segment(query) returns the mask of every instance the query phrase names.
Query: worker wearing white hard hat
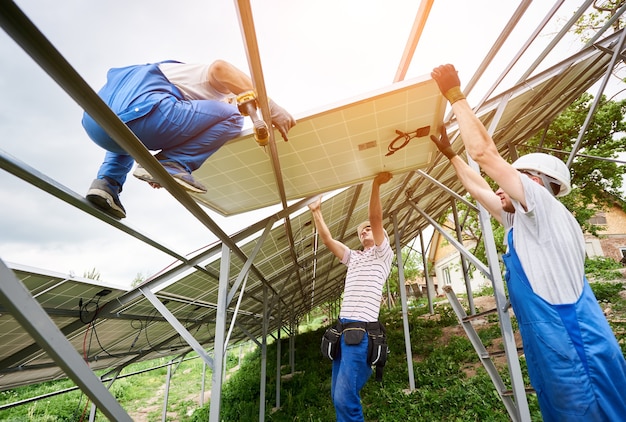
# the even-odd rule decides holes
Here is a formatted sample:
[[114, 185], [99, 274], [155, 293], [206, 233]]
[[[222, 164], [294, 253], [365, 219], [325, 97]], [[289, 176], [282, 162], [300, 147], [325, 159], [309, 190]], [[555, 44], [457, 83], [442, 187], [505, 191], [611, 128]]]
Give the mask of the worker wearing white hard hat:
[[543, 421], [605, 421], [622, 420], [626, 414], [626, 360], [584, 274], [585, 243], [582, 231], [574, 217], [558, 199], [572, 191], [569, 169], [559, 158], [541, 153], [526, 154], [510, 164], [499, 153], [493, 140], [466, 100], [460, 88], [460, 81], [453, 65], [436, 67], [431, 74], [443, 94], [449, 101], [459, 125], [460, 134], [467, 153], [499, 187], [495, 195], [487, 182], [455, 153], [443, 128], [440, 139], [432, 138], [438, 148], [452, 163], [461, 182], [468, 192], [489, 211], [492, 216], [506, 227], [508, 251], [503, 257], [507, 269], [506, 278], [510, 301], [519, 325], [531, 384], [536, 391]]

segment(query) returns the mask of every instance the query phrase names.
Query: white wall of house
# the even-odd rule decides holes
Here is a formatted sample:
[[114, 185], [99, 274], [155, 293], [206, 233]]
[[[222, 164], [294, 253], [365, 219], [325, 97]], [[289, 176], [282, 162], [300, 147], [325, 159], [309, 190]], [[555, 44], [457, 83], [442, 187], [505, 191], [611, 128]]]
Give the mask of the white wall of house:
[[598, 256], [604, 256], [604, 255], [600, 240], [597, 238], [585, 238], [585, 247], [587, 256], [591, 258]]
[[[455, 252], [436, 262], [435, 267], [437, 290], [439, 294], [443, 293], [442, 287], [446, 285], [451, 285], [455, 294], [467, 294], [465, 281], [463, 274], [462, 266], [459, 252]], [[484, 277], [480, 271], [474, 270], [470, 275], [470, 285], [473, 292], [481, 290], [483, 287], [492, 285], [490, 280]]]

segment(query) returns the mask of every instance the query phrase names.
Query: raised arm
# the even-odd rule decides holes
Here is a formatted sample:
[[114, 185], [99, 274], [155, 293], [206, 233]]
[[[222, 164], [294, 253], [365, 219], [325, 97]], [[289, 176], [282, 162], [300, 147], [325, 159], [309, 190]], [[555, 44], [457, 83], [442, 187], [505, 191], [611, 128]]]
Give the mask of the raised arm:
[[460, 89], [460, 82], [456, 70], [453, 65], [447, 64], [434, 69], [431, 75], [438, 85], [443, 95], [449, 100], [459, 125], [461, 136], [467, 152], [477, 163], [487, 175], [493, 179], [511, 198], [515, 199], [525, 206], [525, 197], [519, 174], [499, 153], [493, 140], [482, 123], [472, 110]]
[[462, 159], [457, 155], [451, 147], [445, 128], [442, 126], [440, 139], [431, 134], [431, 139], [442, 153], [448, 158], [455, 169], [458, 179], [473, 198], [484, 206], [491, 215], [502, 224], [502, 215], [501, 217], [502, 206], [500, 198], [494, 193], [489, 185], [478, 172], [473, 169]]
[[368, 211], [369, 215], [370, 228], [371, 228], [374, 239], [376, 245], [380, 245], [383, 241], [385, 237], [382, 218], [382, 207], [380, 197], [380, 185], [388, 182], [392, 178], [392, 174], [388, 172], [381, 172], [373, 179]]
[[[247, 91], [252, 91], [254, 87], [251, 78], [243, 72], [231, 64], [223, 60], [217, 60], [211, 64], [209, 71], [209, 83], [216, 89], [221, 92], [226, 93], [241, 94]], [[288, 139], [287, 135], [290, 129], [296, 125], [296, 121], [290, 113], [270, 99], [268, 99], [269, 103], [272, 124], [276, 127], [285, 141]]]
[[331, 234], [323, 218], [321, 210], [321, 195], [317, 200], [308, 206], [312, 214], [315, 225], [319, 235], [325, 245], [338, 259], [342, 260], [346, 251], [348, 251], [348, 247], [344, 244], [334, 239]]

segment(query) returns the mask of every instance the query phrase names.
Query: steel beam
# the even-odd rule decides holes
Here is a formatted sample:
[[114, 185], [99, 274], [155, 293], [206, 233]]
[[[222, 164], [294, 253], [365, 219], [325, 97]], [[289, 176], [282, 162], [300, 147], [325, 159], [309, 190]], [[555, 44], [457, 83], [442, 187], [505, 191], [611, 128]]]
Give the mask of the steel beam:
[[[400, 242], [400, 237], [396, 235], [395, 237], [396, 259], [398, 270], [398, 280], [401, 300], [401, 304], [406, 355], [409, 380], [409, 387], [410, 391], [415, 391], [415, 384], [413, 366], [413, 357], [411, 347], [411, 341], [408, 320], [408, 311], [406, 290], [406, 286], [403, 268], [402, 249]], [[398, 232], [397, 214], [393, 213], [392, 218], [395, 232]]]

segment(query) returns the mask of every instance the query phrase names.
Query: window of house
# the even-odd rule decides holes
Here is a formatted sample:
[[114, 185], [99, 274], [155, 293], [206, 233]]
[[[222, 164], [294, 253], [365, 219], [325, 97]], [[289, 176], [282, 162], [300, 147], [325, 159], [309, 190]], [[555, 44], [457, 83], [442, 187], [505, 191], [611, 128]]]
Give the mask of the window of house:
[[599, 212], [589, 219], [589, 223], [595, 225], [607, 225], [606, 214], [603, 212]]
[[450, 271], [448, 267], [444, 267], [442, 271], [443, 279], [443, 284], [446, 285], [450, 285], [451, 283]]

